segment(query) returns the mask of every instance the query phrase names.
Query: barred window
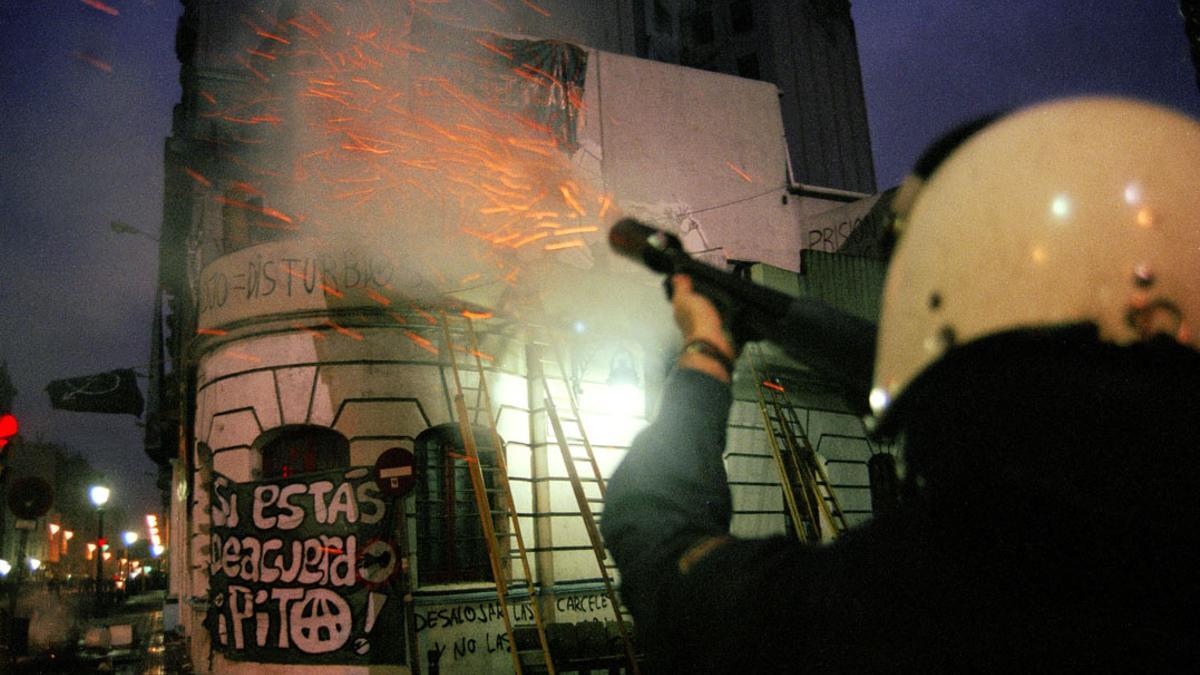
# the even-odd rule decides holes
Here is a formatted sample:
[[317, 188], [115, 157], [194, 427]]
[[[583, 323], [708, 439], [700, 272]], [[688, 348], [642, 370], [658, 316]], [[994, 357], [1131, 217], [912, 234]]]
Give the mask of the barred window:
[[329, 428], [312, 425], [290, 425], [266, 432], [257, 444], [260, 448], [262, 461], [261, 478], [287, 478], [300, 474], [347, 467], [349, 463], [349, 442], [343, 435]]
[[[481, 581], [492, 581], [488, 549], [470, 475], [470, 466], [458, 424], [450, 423], [429, 428], [416, 437], [414, 451], [418, 473], [417, 488], [417, 527], [418, 583], [429, 584]], [[506, 503], [499, 491], [497, 452], [490, 429], [477, 425], [473, 431], [495, 532], [502, 536], [507, 530]], [[506, 538], [500, 536], [498, 543], [502, 557], [507, 560]]]

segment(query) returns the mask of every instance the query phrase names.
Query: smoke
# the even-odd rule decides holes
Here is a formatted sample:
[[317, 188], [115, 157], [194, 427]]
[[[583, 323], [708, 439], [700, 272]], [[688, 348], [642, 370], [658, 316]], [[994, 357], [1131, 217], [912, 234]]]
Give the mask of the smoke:
[[[528, 286], [541, 267], [564, 265], [577, 270], [591, 269], [620, 201], [602, 188], [585, 106], [587, 51], [575, 44], [514, 37], [517, 32], [543, 31], [553, 37], [602, 37], [596, 3], [581, 3], [575, 15], [553, 15], [533, 2], [509, 0], [440, 3], [300, 2], [210, 5], [189, 9], [191, 22], [202, 36], [193, 55], [200, 76], [186, 105], [194, 107], [191, 137], [213, 152], [185, 169], [192, 195], [220, 210], [221, 226], [204, 234], [224, 249], [282, 238], [308, 237], [320, 245], [364, 249], [383, 255], [442, 294], [490, 287], [490, 293], [476, 294], [494, 304], [538, 293]], [[226, 70], [237, 78], [207, 77]]]

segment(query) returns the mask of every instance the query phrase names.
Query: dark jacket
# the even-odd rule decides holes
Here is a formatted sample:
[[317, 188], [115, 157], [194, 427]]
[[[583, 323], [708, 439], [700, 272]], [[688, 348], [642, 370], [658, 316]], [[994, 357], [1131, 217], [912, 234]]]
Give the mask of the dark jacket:
[[621, 596], [633, 614], [641, 647], [650, 657], [648, 672], [820, 672], [1103, 671], [1129, 667], [1157, 671], [1198, 666], [1194, 575], [1172, 600], [1169, 579], [1145, 580], [1133, 566], [1143, 559], [1150, 570], [1179, 569], [1155, 561], [1162, 556], [1195, 557], [1176, 548], [1130, 554], [1135, 548], [1109, 538], [1128, 534], [1105, 531], [1106, 518], [1079, 518], [1018, 490], [984, 490], [976, 501], [969, 488], [936, 504], [915, 498], [897, 513], [846, 533], [832, 545], [810, 546], [785, 537], [746, 541], [729, 537], [732, 506], [722, 459], [731, 394], [728, 386], [695, 371], [681, 370], [670, 375], [658, 418], [640, 434], [608, 485], [601, 532], [621, 571]]

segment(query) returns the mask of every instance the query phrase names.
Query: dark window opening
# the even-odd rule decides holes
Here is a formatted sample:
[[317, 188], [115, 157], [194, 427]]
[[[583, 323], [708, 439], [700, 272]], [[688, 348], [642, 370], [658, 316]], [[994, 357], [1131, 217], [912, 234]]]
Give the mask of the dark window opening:
[[285, 427], [268, 433], [268, 440], [261, 445], [262, 478], [289, 478], [301, 474], [347, 467], [349, 463], [349, 442], [343, 435], [329, 428], [310, 425], [298, 425]]
[[[458, 424], [450, 423], [431, 427], [418, 436], [413, 446], [418, 474], [416, 501], [417, 517], [418, 581], [422, 584], [492, 581], [490, 557], [470, 472], [471, 467]], [[499, 491], [497, 450], [489, 428], [478, 426], [473, 429], [482, 477], [492, 515], [492, 525], [502, 557], [507, 558], [506, 538], [502, 535], [508, 530], [506, 503]]]
[[713, 14], [711, 10], [698, 12], [693, 18], [691, 27], [692, 31], [692, 38], [695, 44], [703, 45], [712, 43], [715, 39], [715, 33], [713, 19]]
[[750, 53], [738, 58], [736, 64], [737, 70], [737, 74], [742, 77], [754, 79], [758, 79], [760, 76], [759, 62], [756, 53]]
[[754, 28], [754, 20], [752, 2], [749, 0], [741, 0], [730, 4], [729, 8], [731, 28], [734, 34], [742, 34], [751, 32]]
[[673, 34], [672, 26], [673, 20], [672, 14], [663, 1], [664, 0], [654, 0], [653, 9], [653, 20], [655, 32], [661, 34]]

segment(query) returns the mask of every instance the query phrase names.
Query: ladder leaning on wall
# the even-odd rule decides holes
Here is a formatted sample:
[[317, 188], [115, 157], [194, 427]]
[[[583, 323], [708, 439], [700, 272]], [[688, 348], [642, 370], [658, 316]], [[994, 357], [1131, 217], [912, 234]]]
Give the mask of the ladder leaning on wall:
[[750, 360], [760, 410], [771, 450], [779, 471], [786, 506], [799, 539], [804, 542], [819, 542], [825, 539], [822, 523], [827, 523], [831, 529], [829, 538], [835, 537], [849, 528], [841, 505], [833, 489], [824, 466], [818, 457], [785, 389], [776, 379], [765, 372], [765, 360], [759, 345], [750, 345]]
[[[482, 359], [472, 318], [451, 317], [442, 311], [440, 318], [443, 341], [442, 353], [452, 372], [455, 391], [453, 405], [465, 449], [473, 491], [487, 546], [497, 597], [510, 647], [510, 653], [516, 673], [522, 673], [522, 655], [519, 651], [508, 606], [508, 594], [511, 587], [523, 583], [528, 594], [537, 631], [543, 668], [550, 675], [556, 672], [553, 664], [526, 550], [509, 482], [504, 450], [495, 424]], [[486, 419], [496, 462], [489, 469], [491, 482], [485, 477], [473, 429], [472, 412]], [[511, 562], [514, 558], [520, 562], [523, 579], [513, 579]], [[492, 509], [491, 496], [500, 495], [503, 501], [500, 509]], [[474, 386], [463, 386], [464, 374], [471, 374], [475, 379]], [[469, 408], [466, 402], [465, 391], [473, 392], [474, 404]], [[497, 520], [508, 528], [507, 532], [496, 533]], [[459, 361], [458, 353], [463, 353], [463, 362]]]
[[[540, 379], [543, 385], [545, 409], [571, 485], [598, 568], [604, 591], [614, 615], [616, 629], [622, 642], [630, 674], [640, 673], [631, 633], [631, 622], [628, 612], [623, 609], [616, 591], [615, 564], [604, 546], [599, 530], [599, 523], [605, 492], [605, 481], [583, 423], [578, 401], [557, 343], [549, 339], [533, 339], [531, 343], [534, 355], [530, 358], [529, 377]], [[548, 366], [553, 367], [554, 374], [561, 384], [560, 393], [556, 396], [546, 371]], [[568, 416], [559, 415], [557, 400], [565, 405]], [[564, 429], [564, 422], [574, 435], [569, 436]], [[588, 485], [595, 487], [589, 494]], [[579, 474], [582, 465], [585, 476]]]

